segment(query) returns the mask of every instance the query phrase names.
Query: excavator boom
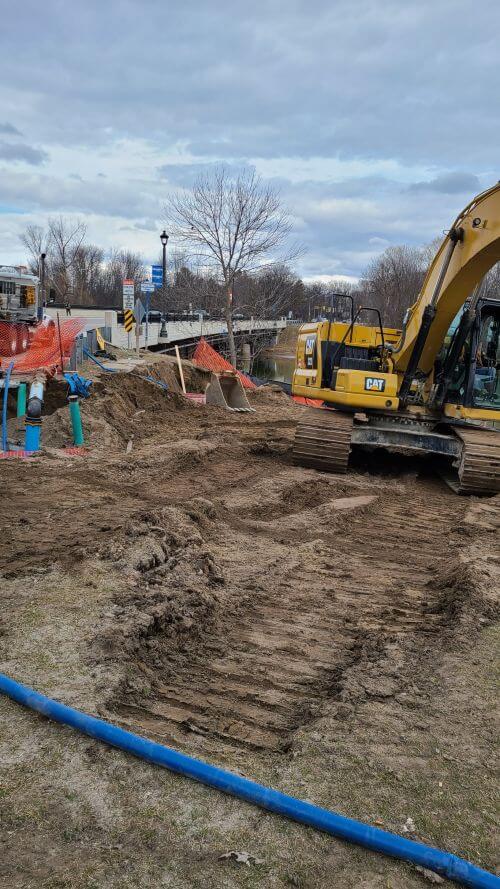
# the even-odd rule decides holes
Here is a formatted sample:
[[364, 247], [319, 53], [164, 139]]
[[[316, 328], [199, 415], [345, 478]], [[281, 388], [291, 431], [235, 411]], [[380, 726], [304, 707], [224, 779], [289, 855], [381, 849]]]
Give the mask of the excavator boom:
[[[442, 242], [428, 270], [420, 295], [415, 303], [408, 311], [403, 328], [401, 339], [393, 353], [394, 369], [401, 374], [407, 370], [415, 344], [421, 330], [425, 311], [432, 306], [434, 314], [418, 363], [418, 369], [424, 374], [430, 373], [452, 321], [471, 293], [487, 272], [500, 258], [500, 182], [475, 198], [458, 216], [449, 232]], [[444, 278], [437, 288], [445, 263], [446, 267]], [[451, 256], [446, 264], [448, 250]]]

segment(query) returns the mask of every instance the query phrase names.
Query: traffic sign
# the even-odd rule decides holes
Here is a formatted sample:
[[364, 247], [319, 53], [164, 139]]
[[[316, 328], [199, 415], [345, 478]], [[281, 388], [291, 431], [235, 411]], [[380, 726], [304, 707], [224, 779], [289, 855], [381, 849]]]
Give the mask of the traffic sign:
[[154, 292], [155, 288], [154, 284], [151, 282], [147, 281], [141, 283], [141, 292], [144, 293], [150, 293]]
[[133, 313], [137, 324], [141, 324], [142, 321], [146, 313], [143, 305], [140, 299], [137, 299], [135, 303], [134, 311]]
[[123, 308], [133, 310], [134, 306], [134, 281], [130, 279], [125, 279], [123, 282]]
[[134, 315], [132, 309], [124, 309], [124, 325], [126, 333], [130, 333], [134, 325]]
[[152, 281], [154, 285], [159, 286], [163, 286], [163, 269], [162, 265], [152, 265]]

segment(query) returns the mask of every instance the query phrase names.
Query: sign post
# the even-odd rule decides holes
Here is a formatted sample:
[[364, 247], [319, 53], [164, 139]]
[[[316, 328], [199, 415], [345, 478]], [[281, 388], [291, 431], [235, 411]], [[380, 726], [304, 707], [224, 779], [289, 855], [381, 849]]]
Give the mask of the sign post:
[[125, 329], [128, 335], [128, 348], [131, 349], [130, 334], [132, 327], [131, 317], [134, 307], [134, 290], [135, 292], [134, 280], [130, 279], [125, 279], [123, 282], [123, 304]]
[[154, 283], [147, 281], [142, 283], [141, 284], [141, 292], [146, 294], [146, 313], [145, 336], [145, 342], [146, 348], [148, 344], [149, 330], [149, 321], [150, 301], [151, 295], [154, 291]]
[[139, 342], [141, 331], [141, 327], [142, 321], [144, 317], [145, 311], [144, 307], [140, 299], [137, 299], [135, 303], [134, 310], [134, 315], [136, 323], [136, 353], [139, 358]]

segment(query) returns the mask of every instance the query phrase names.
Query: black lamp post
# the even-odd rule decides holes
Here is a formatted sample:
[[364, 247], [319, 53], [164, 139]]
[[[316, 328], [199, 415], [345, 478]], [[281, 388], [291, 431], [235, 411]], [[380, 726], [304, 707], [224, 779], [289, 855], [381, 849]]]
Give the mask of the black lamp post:
[[166, 296], [166, 250], [169, 236], [164, 229], [160, 236], [160, 238], [162, 245], [162, 296], [163, 310], [166, 314], [167, 303]]
[[46, 304], [45, 277], [45, 267], [46, 253], [41, 253], [40, 256], [39, 267], [40, 279], [39, 288], [40, 292], [39, 303], [37, 311], [38, 320], [42, 320], [44, 311]]

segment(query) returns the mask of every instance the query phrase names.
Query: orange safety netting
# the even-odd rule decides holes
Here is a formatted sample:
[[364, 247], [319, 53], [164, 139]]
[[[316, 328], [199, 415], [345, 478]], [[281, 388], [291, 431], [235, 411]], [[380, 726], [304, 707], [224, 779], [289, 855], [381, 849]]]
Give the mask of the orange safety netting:
[[64, 360], [69, 357], [76, 338], [86, 326], [86, 321], [81, 318], [72, 318], [61, 322], [59, 331], [57, 324], [52, 320], [45, 320], [38, 325], [30, 335], [28, 343], [25, 325], [10, 324], [0, 321], [0, 368], [5, 370], [12, 361], [14, 365], [13, 372], [17, 373], [34, 371], [41, 368], [54, 368], [61, 365], [61, 352]]
[[325, 402], [322, 400], [299, 396], [292, 395], [292, 399], [297, 403], [315, 408], [323, 408]]
[[202, 337], [199, 341], [197, 345], [192, 359], [193, 363], [203, 369], [218, 373], [225, 371], [236, 372], [243, 386], [248, 389], [253, 389], [257, 388], [256, 384], [245, 374], [237, 370], [225, 359]]

